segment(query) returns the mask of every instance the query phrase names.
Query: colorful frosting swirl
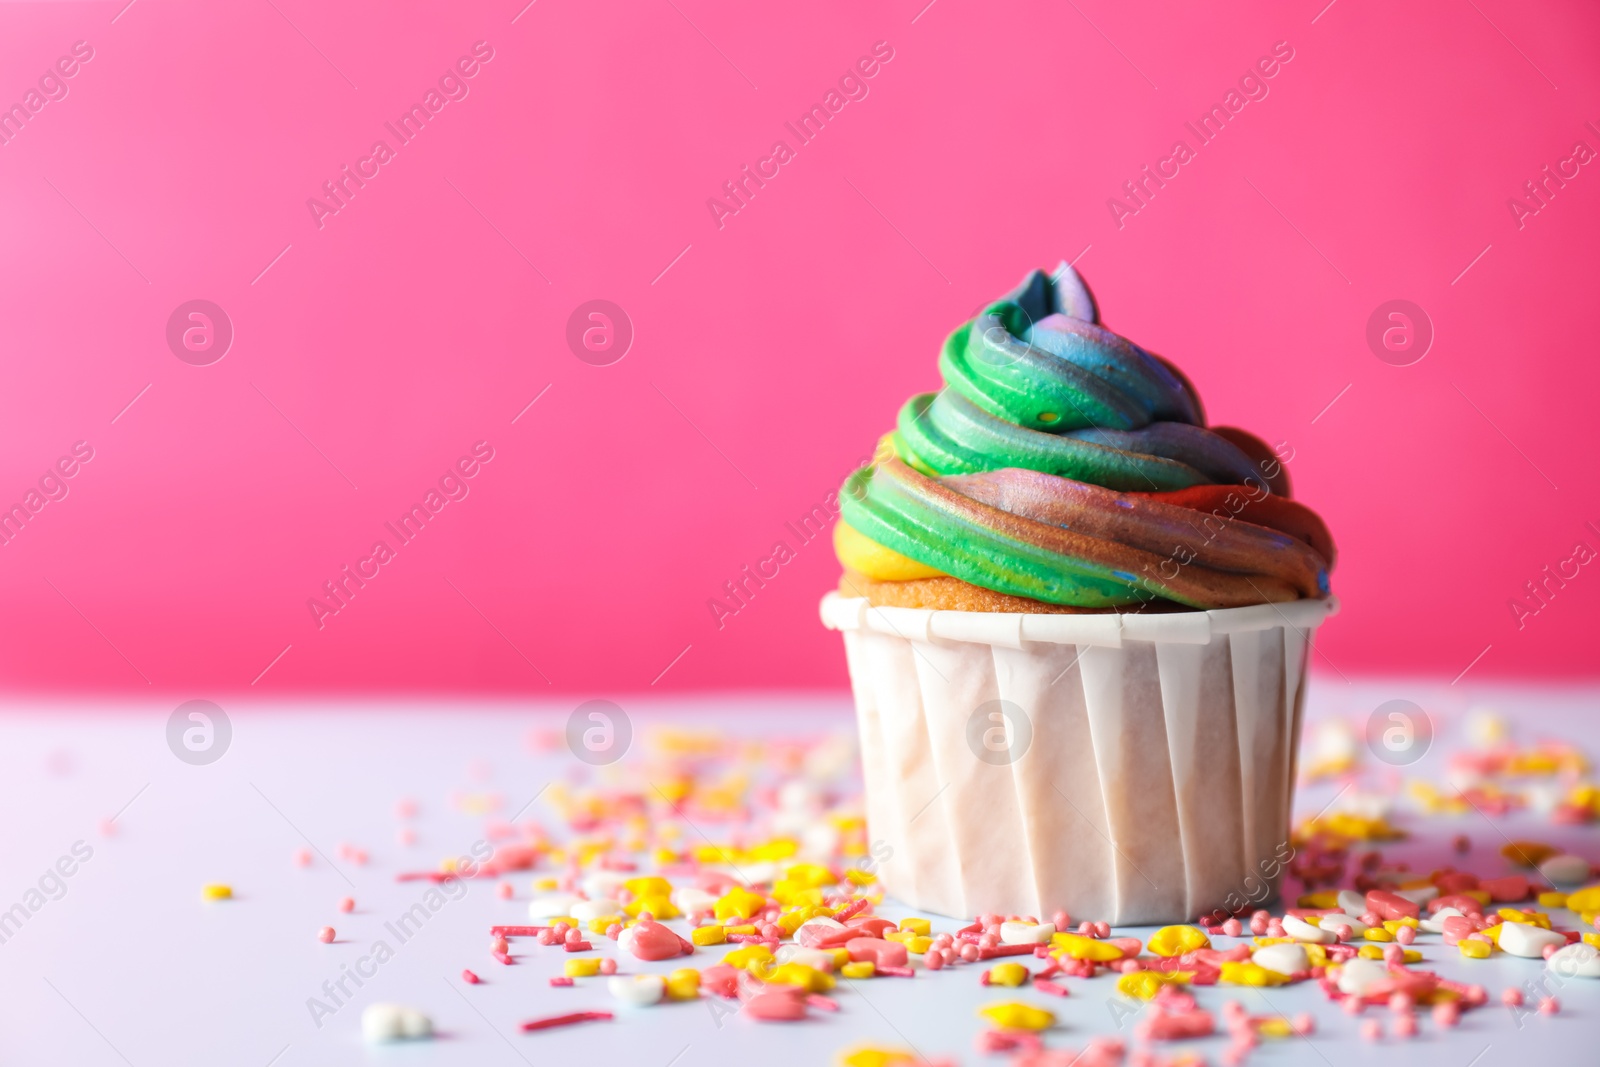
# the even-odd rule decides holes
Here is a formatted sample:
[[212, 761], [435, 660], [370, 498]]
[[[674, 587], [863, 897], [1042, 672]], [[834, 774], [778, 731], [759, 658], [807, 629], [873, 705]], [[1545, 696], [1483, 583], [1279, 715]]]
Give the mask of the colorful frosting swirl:
[[1335, 548], [1316, 513], [1291, 500], [1288, 475], [1270, 448], [1243, 430], [1207, 427], [1196, 389], [1173, 364], [1099, 325], [1095, 300], [1073, 268], [1063, 262], [1052, 276], [1039, 271], [949, 335], [938, 358], [945, 389], [909, 399], [874, 463], [851, 474], [842, 493], [836, 547], [845, 568], [882, 581], [947, 575], [996, 592], [1089, 609], [1163, 600], [1204, 609], [1325, 596]]

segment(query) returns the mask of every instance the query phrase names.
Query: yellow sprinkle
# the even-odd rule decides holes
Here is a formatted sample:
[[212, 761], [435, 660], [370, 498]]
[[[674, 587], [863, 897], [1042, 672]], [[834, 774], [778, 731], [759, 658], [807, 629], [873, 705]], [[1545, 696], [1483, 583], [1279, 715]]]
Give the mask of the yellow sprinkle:
[[665, 894], [641, 896], [623, 907], [631, 917], [637, 917], [644, 912], [649, 912], [657, 921], [681, 917], [681, 913]]
[[1193, 978], [1193, 972], [1176, 972], [1140, 971], [1129, 974], [1121, 975], [1118, 979], [1116, 988], [1122, 995], [1142, 1000], [1152, 1000], [1163, 986], [1186, 984]]
[[1514, 908], [1506, 907], [1498, 910], [1498, 915], [1507, 922], [1514, 922], [1533, 925], [1547, 929], [1551, 929], [1550, 921], [1548, 915], [1540, 912], [1524, 911]]
[[588, 925], [590, 932], [603, 936], [611, 924], [620, 924], [625, 921], [625, 916], [605, 916], [591, 920]]
[[1594, 884], [1568, 894], [1566, 906], [1576, 912], [1586, 913], [1600, 911], [1600, 884]]
[[836, 983], [831, 975], [806, 965], [794, 962], [781, 964], [764, 977], [769, 984], [779, 984], [793, 986], [803, 989], [810, 993], [821, 993], [832, 989]]
[[920, 1061], [914, 1054], [906, 1050], [869, 1047], [855, 1048], [840, 1055], [839, 1062], [840, 1067], [912, 1067]]
[[1394, 941], [1394, 935], [1387, 930], [1381, 927], [1369, 927], [1364, 933], [1364, 938], [1369, 941], [1385, 943]]
[[1006, 962], [994, 965], [989, 971], [989, 984], [1010, 987], [1017, 987], [1022, 985], [1028, 980], [1030, 973], [1026, 967], [1016, 962]]
[[979, 1009], [977, 1013], [998, 1027], [1008, 1029], [1043, 1030], [1055, 1024], [1055, 1015], [1049, 1011], [1019, 1002], [1006, 1002], [988, 1005]]
[[931, 931], [931, 925], [929, 920], [921, 918], [908, 917], [901, 920], [898, 924], [899, 930], [919, 935], [928, 935]]
[[593, 977], [599, 974], [601, 961], [599, 957], [579, 957], [567, 959], [564, 963], [564, 973], [566, 977], [577, 978]]
[[1209, 948], [1211, 944], [1207, 935], [1196, 927], [1184, 925], [1175, 925], [1161, 928], [1151, 935], [1148, 944], [1149, 951], [1162, 957], [1172, 957], [1200, 949]]
[[666, 979], [666, 993], [670, 1000], [692, 1000], [698, 997], [701, 978], [699, 972], [692, 968], [681, 968], [671, 972]]
[[1359, 957], [1367, 959], [1379, 960], [1383, 959], [1383, 949], [1378, 945], [1374, 944], [1359, 946], [1357, 953]]
[[933, 944], [933, 938], [923, 935], [912, 935], [905, 943], [910, 953], [921, 955], [925, 954]]
[[1600, 932], [1589, 932], [1582, 935], [1583, 943], [1600, 948]]
[[905, 931], [885, 930], [882, 935], [884, 940], [902, 943], [907, 943], [915, 936]]
[[734, 924], [724, 926], [725, 932], [729, 935], [751, 935], [757, 933], [756, 926], [749, 924]]
[[1420, 925], [1417, 919], [1406, 917], [1396, 920], [1384, 920], [1381, 924], [1384, 929], [1395, 935], [1402, 926], [1409, 926], [1415, 929], [1420, 929]]
[[1291, 1036], [1295, 1033], [1289, 1021], [1281, 1017], [1262, 1020], [1257, 1024], [1256, 1031], [1260, 1036], [1272, 1038], [1286, 1038]]
[[1123, 953], [1117, 946], [1109, 942], [1067, 932], [1059, 932], [1051, 936], [1052, 946], [1063, 951], [1072, 958], [1097, 962], [1109, 962], [1123, 958]]
[[812, 908], [802, 907], [781, 914], [775, 923], [786, 936], [792, 936], [799, 927], [810, 918], [815, 917]]
[[720, 920], [735, 918], [747, 919], [756, 914], [766, 903], [766, 897], [751, 892], [739, 886], [734, 886], [722, 897], [714, 903], [714, 916]]
[[865, 886], [876, 882], [876, 875], [852, 866], [845, 872], [847, 881], [859, 886]]
[[1298, 898], [1297, 905], [1303, 908], [1338, 908], [1337, 893], [1329, 891], [1304, 894]]
[[875, 966], [873, 962], [868, 960], [845, 963], [839, 970], [840, 974], [847, 978], [854, 979], [864, 979], [873, 977], [875, 973]]
[[1485, 942], [1473, 939], [1463, 939], [1458, 942], [1458, 947], [1462, 956], [1469, 958], [1480, 959], [1488, 958], [1492, 950], [1492, 946]]
[[788, 868], [785, 872], [785, 878], [790, 881], [800, 883], [809, 888], [813, 888], [835, 884], [835, 878], [828, 868], [815, 864], [796, 864]]
[[842, 947], [838, 947], [828, 950], [833, 956], [835, 971], [841, 971], [850, 961], [848, 950]]
[[1291, 981], [1290, 977], [1270, 970], [1252, 962], [1228, 961], [1221, 964], [1219, 980], [1223, 983], [1236, 985], [1261, 987], [1282, 985]]
[[753, 965], [765, 967], [773, 962], [773, 953], [762, 944], [747, 944], [726, 954], [723, 958], [722, 962], [741, 969], [751, 969]]
[[691, 933], [691, 942], [697, 946], [708, 946], [726, 943], [727, 933], [726, 928], [715, 925], [705, 925], [693, 929]]
[[559, 884], [558, 880], [554, 878], [542, 878], [533, 880], [532, 885], [533, 892], [547, 892], [554, 891], [558, 888]]
[[1567, 894], [1556, 891], [1546, 891], [1539, 894], [1536, 900], [1540, 906], [1546, 908], [1562, 908], [1567, 906]]
[[202, 886], [202, 897], [207, 900], [220, 900], [231, 899], [233, 894], [230, 886], [225, 884], [207, 884]]

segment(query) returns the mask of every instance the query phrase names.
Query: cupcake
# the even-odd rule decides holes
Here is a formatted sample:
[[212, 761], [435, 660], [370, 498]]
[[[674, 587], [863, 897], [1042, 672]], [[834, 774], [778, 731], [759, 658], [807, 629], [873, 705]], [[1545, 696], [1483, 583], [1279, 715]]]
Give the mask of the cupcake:
[[1168, 922], [1255, 905], [1273, 896], [1288, 858], [1290, 809], [1309, 643], [1317, 625], [1337, 608], [1327, 581], [1336, 551], [1322, 519], [1292, 498], [1288, 470], [1272, 448], [1243, 429], [1208, 427], [1197, 391], [1176, 365], [1101, 326], [1094, 297], [1065, 262], [1052, 275], [1039, 271], [949, 335], [938, 358], [944, 388], [907, 400], [871, 463], [846, 479], [834, 541], [844, 576], [822, 603], [823, 622], [844, 635], [861, 735], [869, 828], [887, 892], [910, 905], [945, 915], [1055, 913], [1116, 923]]

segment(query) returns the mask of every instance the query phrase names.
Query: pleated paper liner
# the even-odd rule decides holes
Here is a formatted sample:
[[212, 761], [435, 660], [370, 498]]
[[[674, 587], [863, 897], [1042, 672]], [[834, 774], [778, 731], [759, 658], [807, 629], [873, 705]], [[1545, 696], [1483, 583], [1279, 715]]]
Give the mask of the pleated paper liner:
[[843, 633], [861, 734], [869, 833], [886, 891], [905, 905], [961, 919], [988, 912], [1046, 917], [1061, 908], [1077, 919], [1133, 924], [1193, 921], [1201, 913], [1274, 897], [1289, 851], [1290, 812], [1310, 641], [1321, 622], [1339, 607], [1335, 598], [1175, 614], [1012, 614], [873, 607], [865, 600], [829, 593], [821, 603], [823, 623]]

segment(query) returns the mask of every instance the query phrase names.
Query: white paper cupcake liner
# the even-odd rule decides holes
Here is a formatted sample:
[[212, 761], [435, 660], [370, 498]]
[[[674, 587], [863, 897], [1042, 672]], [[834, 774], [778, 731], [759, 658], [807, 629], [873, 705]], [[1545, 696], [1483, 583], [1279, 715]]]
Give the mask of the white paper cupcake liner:
[[982, 613], [881, 607], [831, 592], [821, 603], [822, 621], [844, 637], [860, 727], [869, 832], [876, 853], [888, 846], [879, 873], [890, 896], [922, 910], [963, 919], [987, 912], [1047, 916], [1061, 908], [1075, 918], [1126, 924], [1191, 921], [1202, 913], [1275, 895], [1288, 850], [1291, 806], [1309, 643], [1318, 625], [1338, 608], [1336, 599], [1155, 615]]

